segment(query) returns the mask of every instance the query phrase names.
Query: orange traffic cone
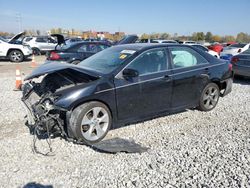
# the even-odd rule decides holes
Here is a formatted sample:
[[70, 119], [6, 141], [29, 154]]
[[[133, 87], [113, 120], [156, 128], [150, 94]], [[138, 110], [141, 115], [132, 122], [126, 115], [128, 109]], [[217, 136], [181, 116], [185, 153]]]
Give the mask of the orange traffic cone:
[[33, 68], [37, 67], [37, 65], [35, 61], [35, 57], [33, 53], [32, 60], [30, 67]]
[[16, 80], [15, 87], [14, 91], [20, 91], [21, 90], [22, 82], [21, 73], [19, 68], [17, 66], [16, 71]]

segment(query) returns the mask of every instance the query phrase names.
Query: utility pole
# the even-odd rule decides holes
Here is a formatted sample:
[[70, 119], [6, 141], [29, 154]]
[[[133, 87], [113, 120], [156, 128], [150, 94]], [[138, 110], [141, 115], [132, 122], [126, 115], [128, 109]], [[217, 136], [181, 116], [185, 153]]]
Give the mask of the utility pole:
[[19, 32], [22, 32], [22, 18], [21, 13], [16, 13], [16, 21], [18, 22], [19, 28]]

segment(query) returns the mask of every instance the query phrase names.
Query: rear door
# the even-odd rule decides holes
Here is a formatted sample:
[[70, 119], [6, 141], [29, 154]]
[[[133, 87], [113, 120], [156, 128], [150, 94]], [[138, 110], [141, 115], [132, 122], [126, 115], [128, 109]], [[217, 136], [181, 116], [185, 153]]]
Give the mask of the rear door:
[[137, 70], [139, 72], [139, 76], [134, 78], [129, 79], [121, 78], [116, 78], [115, 81], [117, 103], [118, 115], [118, 119], [123, 120], [136, 118], [141, 118], [151, 114], [155, 114], [155, 113], [168, 110], [170, 107], [171, 102], [172, 86], [172, 81], [170, 75], [170, 71], [168, 67], [167, 55], [165, 49], [161, 48], [146, 51], [141, 54], [129, 64], [126, 68]]
[[173, 85], [172, 108], [174, 109], [183, 108], [187, 107], [194, 106], [198, 103], [201, 92], [209, 80], [210, 70], [209, 65], [210, 65], [208, 61], [196, 51], [189, 47], [176, 46], [174, 47], [169, 47], [170, 54], [172, 66], [173, 81]]
[[47, 47], [48, 38], [46, 37], [37, 37], [35, 41], [36, 42], [36, 46], [42, 51], [47, 51], [48, 50]]

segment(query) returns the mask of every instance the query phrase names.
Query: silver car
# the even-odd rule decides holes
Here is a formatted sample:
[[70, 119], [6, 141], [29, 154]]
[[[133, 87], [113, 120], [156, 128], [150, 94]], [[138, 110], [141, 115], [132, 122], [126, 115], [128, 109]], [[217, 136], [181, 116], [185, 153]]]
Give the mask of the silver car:
[[58, 45], [57, 41], [53, 38], [49, 36], [38, 36], [36, 37], [27, 37], [23, 39], [23, 43], [28, 44], [32, 49], [34, 55], [40, 55], [49, 51], [54, 50], [57, 45]]

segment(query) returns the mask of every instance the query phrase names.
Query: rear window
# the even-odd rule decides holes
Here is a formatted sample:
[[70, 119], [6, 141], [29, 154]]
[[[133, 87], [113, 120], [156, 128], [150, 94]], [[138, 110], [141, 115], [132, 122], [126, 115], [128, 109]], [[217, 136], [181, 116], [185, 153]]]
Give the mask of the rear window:
[[247, 44], [233, 44], [228, 47], [242, 48]]

